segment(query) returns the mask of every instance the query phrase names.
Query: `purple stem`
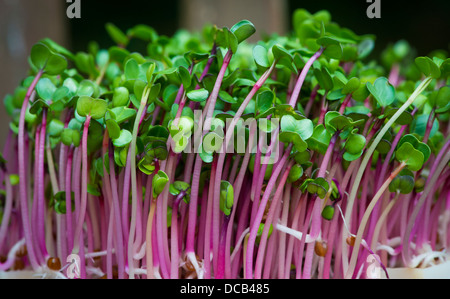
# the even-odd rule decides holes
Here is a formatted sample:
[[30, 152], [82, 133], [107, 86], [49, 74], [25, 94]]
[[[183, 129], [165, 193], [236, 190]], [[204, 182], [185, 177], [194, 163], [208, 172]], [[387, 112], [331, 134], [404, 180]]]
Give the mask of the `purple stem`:
[[222, 225], [222, 229], [220, 234], [220, 238], [218, 254], [218, 258], [217, 267], [215, 273], [215, 279], [224, 279], [225, 275], [225, 256], [230, 254], [228, 250], [228, 254], [227, 254], [226, 249], [227, 229], [230, 219], [228, 216], [225, 216]]
[[271, 193], [275, 185], [279, 175], [286, 162], [291, 151], [293, 147], [291, 143], [287, 148], [280, 162], [274, 171], [269, 181], [260, 204], [256, 215], [255, 220], [251, 227], [248, 240], [246, 256], [246, 278], [253, 278], [253, 259], [254, 247], [257, 235], [258, 230], [264, 214], [265, 208], [269, 199]]
[[33, 102], [32, 94], [44, 71], [40, 70], [30, 86], [24, 99], [20, 115], [18, 130], [18, 159], [19, 181], [20, 199], [21, 215], [25, 239], [28, 253], [29, 261], [34, 271], [37, 271], [39, 267], [33, 245], [29, 220], [27, 182], [27, 172], [25, 163], [26, 159], [25, 154], [25, 117], [29, 102], [31, 97], [31, 102]]
[[270, 227], [274, 221], [275, 212], [277, 211], [279, 203], [281, 199], [284, 188], [291, 169], [293, 165], [293, 162], [290, 162], [285, 169], [282, 170], [283, 175], [280, 180], [273, 199], [270, 205], [270, 209], [263, 230], [261, 237], [257, 256], [255, 264], [255, 279], [261, 279], [261, 275], [262, 271], [264, 253], [267, 242]]
[[68, 248], [73, 248], [73, 229], [72, 214], [73, 216], [72, 207], [72, 191], [71, 184], [72, 176], [71, 178], [72, 172], [73, 151], [72, 147], [69, 151], [67, 158], [66, 174], [65, 178], [66, 206], [66, 224], [67, 244]]
[[[87, 148], [88, 132], [91, 119], [91, 115], [87, 115], [85, 123], [83, 132], [81, 153], [82, 157], [82, 165], [81, 188], [81, 198], [80, 209], [76, 225], [74, 236], [74, 244], [73, 253], [78, 254], [80, 251], [80, 244], [82, 232], [83, 224], [85, 220], [88, 194], [87, 192], [88, 168], [88, 157]], [[83, 264], [81, 268], [83, 269]]]
[[171, 279], [179, 279], [179, 255], [178, 232], [178, 211], [180, 204], [187, 192], [183, 191], [178, 195], [173, 202], [172, 207], [171, 230], [171, 268], [170, 275]]
[[300, 75], [293, 92], [289, 104], [293, 107], [295, 107], [302, 87], [308, 73], [314, 62], [321, 56], [324, 51], [324, 48], [322, 48], [310, 58], [304, 67]]
[[38, 189], [38, 221], [37, 223], [38, 227], [39, 245], [45, 261], [48, 257], [48, 253], [45, 242], [45, 189], [45, 185], [44, 181], [45, 177], [44, 167], [45, 149], [46, 130], [47, 122], [47, 113], [45, 109], [43, 111], [41, 128], [40, 135], [40, 139], [38, 153], [39, 151], [38, 162], [38, 175], [37, 179]]
[[[202, 162], [200, 155], [197, 155], [194, 166], [194, 170], [192, 178], [191, 193], [191, 198], [189, 206], [189, 216], [187, 236], [186, 243], [186, 253], [194, 253], [195, 239], [196, 222], [197, 218], [197, 212], [199, 185], [199, 181], [201, 172]], [[232, 57], [232, 53], [233, 52], [229, 51], [224, 58], [224, 61], [218, 76], [213, 90], [208, 101], [209, 107], [205, 120], [203, 131], [203, 135], [209, 131], [211, 127], [211, 118], [213, 114], [217, 98], [224, 76]]]
[[125, 268], [125, 262], [124, 243], [123, 232], [121, 224], [122, 223], [121, 219], [119, 198], [115, 170], [114, 157], [112, 144], [110, 143], [108, 152], [110, 165], [110, 176], [112, 196], [112, 203], [114, 214], [109, 216], [115, 218], [114, 223], [115, 223], [116, 243], [116, 256], [118, 264], [119, 279], [124, 278]]

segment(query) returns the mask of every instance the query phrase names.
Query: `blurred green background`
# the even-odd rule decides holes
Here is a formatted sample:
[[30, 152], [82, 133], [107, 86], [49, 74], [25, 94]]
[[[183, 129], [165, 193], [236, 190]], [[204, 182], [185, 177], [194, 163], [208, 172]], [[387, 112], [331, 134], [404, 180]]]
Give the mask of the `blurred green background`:
[[[313, 1], [293, 0], [149, 0], [81, 0], [81, 19], [68, 19], [65, 11], [70, 4], [66, 0], [0, 0], [0, 64], [2, 68], [0, 75], [0, 98], [13, 91], [18, 82], [26, 76], [28, 68], [27, 56], [32, 45], [43, 37], [50, 37], [74, 52], [86, 49], [87, 43], [95, 39], [103, 48], [113, 44], [104, 30], [105, 23], [111, 22], [124, 30], [141, 23], [151, 26], [161, 34], [170, 36], [179, 28], [198, 30], [207, 22], [220, 26], [230, 26], [242, 19], [250, 19], [255, 25], [259, 33], [275, 33], [284, 34], [291, 30], [291, 20], [293, 11], [298, 8], [304, 8], [313, 13], [323, 9], [329, 10], [334, 20], [340, 25], [351, 29], [358, 34], [373, 34], [377, 36], [376, 47], [371, 58], [377, 58], [382, 49], [387, 45], [400, 39], [407, 39], [417, 51], [417, 55], [428, 55], [432, 50], [439, 49], [449, 51], [450, 35], [450, 0], [431, 0], [416, 2], [401, 0], [381, 0], [381, 19], [369, 19], [366, 14], [367, 7], [371, 4], [364, 0], [317, 0]], [[8, 130], [8, 119], [3, 108], [0, 111], [0, 148], [3, 144]]]

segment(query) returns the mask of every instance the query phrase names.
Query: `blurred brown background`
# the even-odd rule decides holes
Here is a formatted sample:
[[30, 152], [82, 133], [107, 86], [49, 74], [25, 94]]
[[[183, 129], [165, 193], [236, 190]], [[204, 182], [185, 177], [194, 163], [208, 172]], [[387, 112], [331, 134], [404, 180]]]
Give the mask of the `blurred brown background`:
[[[298, 8], [304, 8], [313, 13], [323, 9], [329, 10], [334, 20], [343, 27], [351, 28], [358, 34], [370, 33], [377, 35], [376, 48], [373, 58], [389, 43], [402, 38], [408, 40], [417, 50], [417, 55], [427, 55], [435, 49], [449, 50], [450, 22], [448, 15], [450, 8], [450, 0], [432, 0], [417, 2], [402, 0], [391, 1], [381, 0], [382, 19], [369, 19], [365, 14], [369, 4], [365, 0], [208, 0], [81, 0], [81, 19], [69, 19], [66, 15], [66, 8], [71, 4], [64, 0], [0, 0], [0, 101], [8, 93], [12, 93], [19, 82], [27, 75], [28, 65], [27, 58], [33, 44], [44, 37], [49, 37], [74, 52], [86, 49], [87, 43], [94, 39], [104, 48], [112, 44], [104, 29], [104, 23], [112, 22], [124, 30], [141, 23], [151, 26], [161, 34], [170, 36], [179, 28], [198, 30], [206, 23], [214, 24], [219, 27], [230, 26], [242, 19], [247, 19], [253, 22], [258, 30], [253, 40], [257, 40], [263, 33], [276, 33], [283, 34], [292, 29], [291, 20], [293, 11]], [[0, 150], [2, 150], [6, 134], [9, 128], [9, 120], [0, 102]]]

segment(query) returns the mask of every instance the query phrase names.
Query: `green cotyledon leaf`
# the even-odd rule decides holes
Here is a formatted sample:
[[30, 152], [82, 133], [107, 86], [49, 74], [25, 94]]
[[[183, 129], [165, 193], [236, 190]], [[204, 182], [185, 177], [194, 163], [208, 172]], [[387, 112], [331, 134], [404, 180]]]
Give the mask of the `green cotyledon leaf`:
[[389, 83], [388, 79], [384, 77], [380, 77], [373, 84], [369, 82], [367, 83], [367, 87], [369, 91], [376, 100], [381, 107], [386, 107], [390, 105], [394, 102], [395, 98], [395, 88]]

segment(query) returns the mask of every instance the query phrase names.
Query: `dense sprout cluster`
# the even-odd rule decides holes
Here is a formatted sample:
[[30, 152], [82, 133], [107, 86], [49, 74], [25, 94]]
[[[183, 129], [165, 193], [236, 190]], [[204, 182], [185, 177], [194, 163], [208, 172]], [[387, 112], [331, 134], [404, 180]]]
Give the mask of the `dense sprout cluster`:
[[293, 16], [294, 31], [288, 36], [270, 35], [254, 44], [245, 41], [257, 31], [251, 22], [244, 20], [229, 28], [206, 27], [200, 34], [180, 30], [172, 37], [161, 36], [148, 26], [138, 25], [125, 33], [110, 23], [105, 28], [116, 45], [103, 50], [94, 42], [83, 52], [73, 53], [46, 38], [31, 48], [29, 76], [3, 101], [11, 119], [8, 138], [1, 158], [0, 239], [0, 274], [20, 270], [51, 277], [91, 278], [371, 278], [372, 259], [387, 277], [394, 268], [427, 268], [447, 262], [450, 239], [449, 130], [450, 88], [449, 84], [450, 62], [444, 51], [436, 51], [428, 57], [415, 57], [413, 48], [405, 41], [399, 41], [385, 50], [379, 59], [372, 59], [375, 36], [358, 34], [333, 22], [327, 10], [313, 14], [299, 9]]

